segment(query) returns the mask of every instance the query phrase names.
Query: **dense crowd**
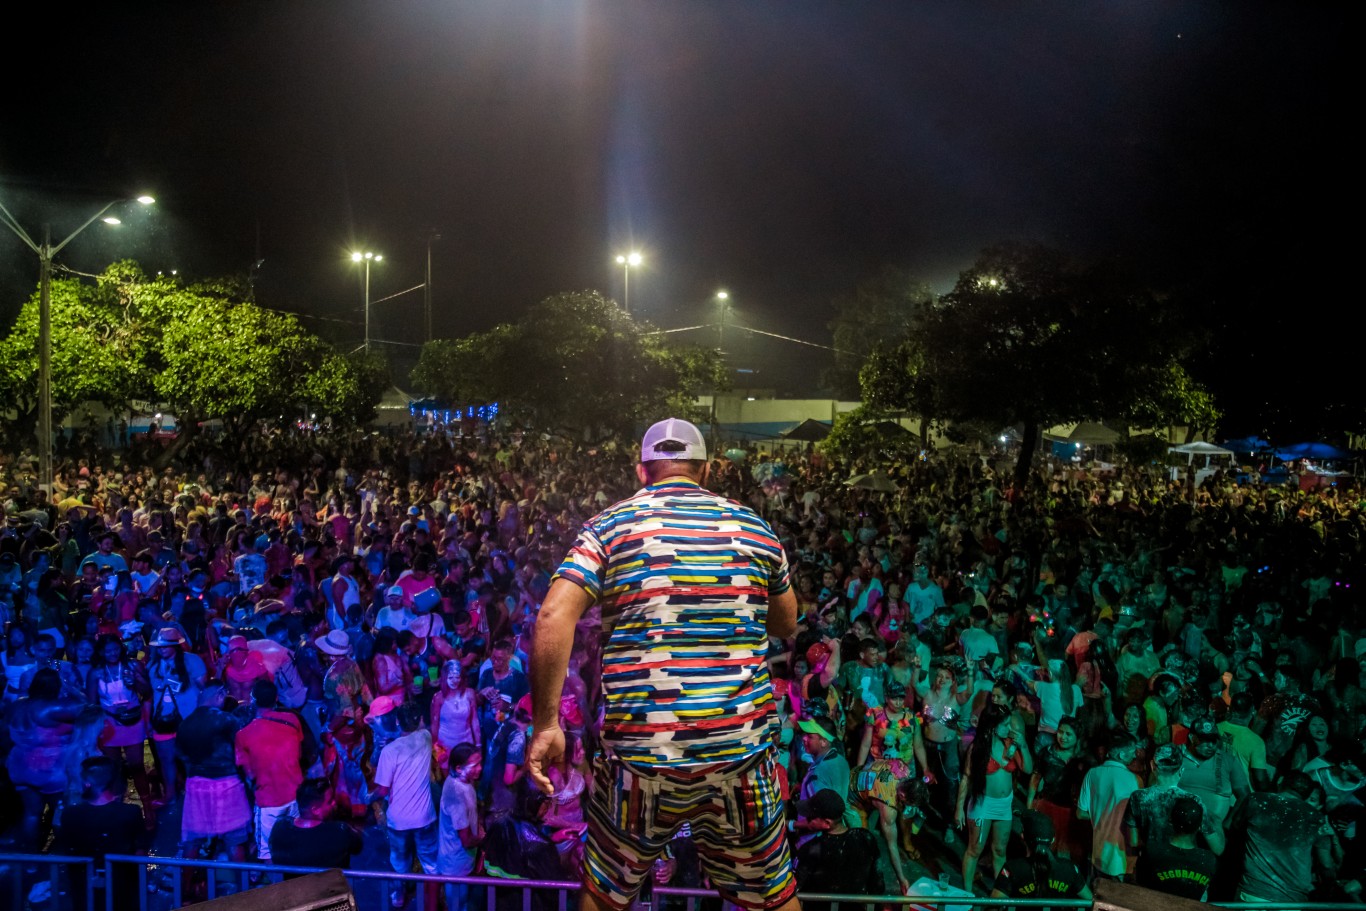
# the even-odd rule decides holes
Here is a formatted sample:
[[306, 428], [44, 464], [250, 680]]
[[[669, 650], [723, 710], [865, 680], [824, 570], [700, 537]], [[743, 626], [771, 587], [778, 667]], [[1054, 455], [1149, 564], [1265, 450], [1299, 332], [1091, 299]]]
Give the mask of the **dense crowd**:
[[[775, 737], [802, 891], [880, 894], [914, 890], [921, 875], [1011, 897], [1084, 896], [1096, 877], [1120, 878], [1186, 897], [1296, 902], [1360, 897], [1365, 631], [1360, 603], [1363, 503], [1345, 494], [1237, 485], [1220, 475], [1196, 490], [1146, 468], [1105, 476], [1050, 463], [1019, 491], [975, 453], [890, 465], [894, 495], [845, 487], [850, 469], [809, 453], [716, 460], [710, 486], [758, 510], [783, 540], [802, 612], [795, 639], [770, 642]], [[0, 605], [5, 683], [0, 822], [15, 849], [92, 856], [143, 846], [177, 809], [181, 855], [347, 868], [369, 830], [382, 831], [393, 870], [576, 879], [589, 757], [599, 748], [599, 622], [591, 612], [579, 626], [559, 714], [569, 743], [550, 798], [528, 785], [522, 763], [532, 715], [527, 672], [538, 607], [581, 524], [632, 488], [630, 447], [589, 447], [539, 436], [321, 435], [292, 432], [196, 442], [185, 454], [194, 468], [155, 470], [71, 443], [51, 499], [34, 489], [22, 458], [0, 464]], [[686, 836], [654, 870], [658, 883], [700, 884]], [[447, 903], [462, 908], [469, 888], [449, 885]], [[396, 882], [394, 908], [411, 898]]]

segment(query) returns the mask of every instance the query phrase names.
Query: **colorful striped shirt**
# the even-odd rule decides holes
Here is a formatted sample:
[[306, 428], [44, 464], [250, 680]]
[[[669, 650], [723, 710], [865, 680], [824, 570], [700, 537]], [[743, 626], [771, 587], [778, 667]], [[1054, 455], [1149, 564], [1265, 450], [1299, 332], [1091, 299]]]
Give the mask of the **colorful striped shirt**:
[[749, 508], [709, 492], [689, 480], [673, 479], [646, 487], [587, 521], [555, 575], [582, 586], [601, 606], [603, 646], [602, 694], [605, 702], [604, 743], [620, 761], [642, 766], [684, 766], [742, 760], [770, 748], [776, 713], [767, 664], [768, 638], [766, 628], [769, 599], [790, 589], [789, 567], [783, 548], [768, 524]]

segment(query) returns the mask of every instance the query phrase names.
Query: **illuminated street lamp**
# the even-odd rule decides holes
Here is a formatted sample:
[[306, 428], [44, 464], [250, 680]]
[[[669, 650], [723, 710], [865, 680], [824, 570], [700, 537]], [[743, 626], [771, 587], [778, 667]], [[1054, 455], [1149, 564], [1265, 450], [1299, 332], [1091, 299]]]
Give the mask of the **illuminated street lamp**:
[[[719, 309], [718, 330], [718, 341], [717, 352], [724, 365], [724, 337], [726, 317], [728, 308], [729, 294], [726, 290], [718, 290], [714, 296]], [[711, 434], [712, 452], [719, 452], [719, 430], [717, 422], [717, 399], [719, 395], [719, 389], [713, 389], [711, 397], [711, 405], [709, 423]]]
[[370, 267], [373, 262], [379, 262], [383, 260], [383, 256], [369, 251], [357, 251], [351, 253], [351, 260], [355, 263], [364, 263], [365, 268], [364, 289], [364, 351], [367, 356], [370, 352]]
[[[117, 199], [108, 203], [63, 240], [54, 245], [51, 241], [49, 224], [43, 224], [41, 244], [35, 242], [6, 208], [0, 204], [0, 220], [39, 257], [40, 272], [39, 381], [38, 397], [39, 401], [39, 483], [51, 496], [53, 491], [52, 444], [51, 345], [51, 298], [50, 294], [51, 272], [53, 259], [63, 248], [98, 219], [113, 227], [122, 223], [116, 216], [106, 214], [114, 207], [133, 200]], [[143, 207], [155, 204], [155, 198], [145, 194], [135, 198]]]
[[729, 295], [726, 290], [720, 290], [714, 295], [718, 303], [720, 314], [718, 324], [718, 351], [724, 352], [724, 334]]
[[630, 314], [629, 297], [629, 274], [631, 268], [639, 266], [643, 260], [642, 256], [637, 250], [616, 257], [616, 262], [623, 267], [624, 281], [623, 306], [626, 313]]

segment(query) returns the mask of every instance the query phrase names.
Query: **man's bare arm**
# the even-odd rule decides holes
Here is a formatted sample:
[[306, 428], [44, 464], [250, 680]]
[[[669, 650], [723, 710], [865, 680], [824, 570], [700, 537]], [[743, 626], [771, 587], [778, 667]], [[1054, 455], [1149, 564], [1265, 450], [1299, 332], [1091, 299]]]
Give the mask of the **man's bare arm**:
[[576, 624], [592, 602], [591, 595], [577, 584], [562, 578], [554, 582], [546, 596], [536, 623], [531, 657], [530, 680], [533, 711], [533, 735], [527, 753], [527, 770], [534, 783], [546, 794], [554, 791], [547, 775], [548, 767], [562, 756], [565, 738], [559, 727], [559, 710], [563, 686], [573, 645]]
[[781, 639], [786, 639], [795, 635], [797, 623], [798, 603], [794, 591], [789, 587], [783, 594], [770, 597], [767, 618], [767, 631], [770, 636]]

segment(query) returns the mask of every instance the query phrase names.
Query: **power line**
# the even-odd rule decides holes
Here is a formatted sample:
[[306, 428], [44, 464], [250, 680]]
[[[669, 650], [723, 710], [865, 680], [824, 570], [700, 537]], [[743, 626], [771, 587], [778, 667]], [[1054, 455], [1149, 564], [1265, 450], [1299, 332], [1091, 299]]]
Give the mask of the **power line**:
[[[752, 328], [732, 323], [727, 323], [726, 328], [738, 329], [756, 334], [837, 353], [847, 354], [851, 353], [831, 346]], [[670, 329], [656, 330], [646, 335], [667, 334], [705, 329], [715, 329], [719, 324], [713, 323]]]
[[377, 304], [424, 288], [425, 283], [421, 283], [408, 289], [377, 299], [370, 300], [371, 305]]

